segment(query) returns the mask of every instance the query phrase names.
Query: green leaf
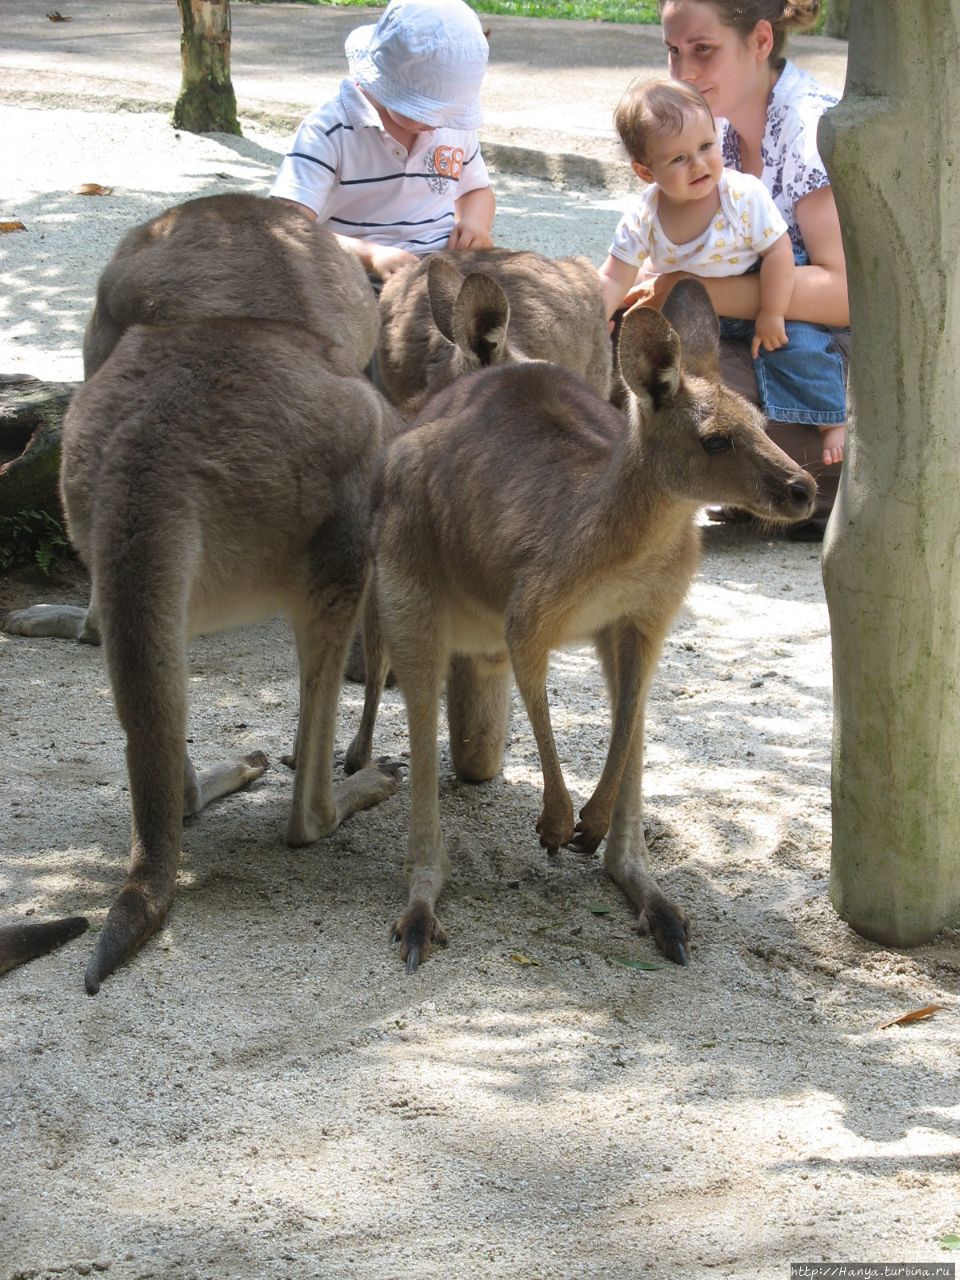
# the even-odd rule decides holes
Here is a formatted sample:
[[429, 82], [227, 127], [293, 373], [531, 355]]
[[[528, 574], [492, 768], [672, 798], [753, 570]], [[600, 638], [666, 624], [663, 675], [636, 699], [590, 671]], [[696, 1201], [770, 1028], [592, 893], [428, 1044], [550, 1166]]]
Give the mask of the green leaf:
[[941, 1237], [940, 1243], [941, 1247], [948, 1250], [955, 1250], [960, 1249], [960, 1236], [953, 1234], [947, 1234]]
[[612, 908], [603, 904], [595, 903], [586, 903], [585, 906], [588, 911], [595, 915], [606, 915], [611, 913]]
[[653, 962], [628, 960], [613, 956], [607, 956], [608, 962], [623, 967], [644, 971], [666, 969], [672, 969], [676, 966], [666, 962]]

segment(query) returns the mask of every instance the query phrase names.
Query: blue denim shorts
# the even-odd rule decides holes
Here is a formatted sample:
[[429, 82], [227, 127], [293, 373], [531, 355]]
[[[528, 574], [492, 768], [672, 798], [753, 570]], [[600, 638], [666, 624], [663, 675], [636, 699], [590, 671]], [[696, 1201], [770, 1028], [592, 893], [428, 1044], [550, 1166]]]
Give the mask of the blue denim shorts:
[[[834, 340], [834, 331], [827, 326], [786, 320], [785, 327], [789, 344], [772, 352], [761, 349], [753, 363], [761, 407], [769, 420], [823, 426], [845, 423], [846, 419], [846, 361]], [[749, 321], [720, 317], [721, 337], [750, 342], [754, 335], [754, 324]], [[806, 265], [807, 259], [805, 252], [793, 248], [796, 265]]]
[[[761, 349], [753, 362], [761, 406], [766, 417], [771, 420], [825, 426], [846, 422], [846, 400], [845, 361], [835, 345], [833, 332], [829, 327], [786, 320], [787, 345], [771, 352]], [[721, 337], [749, 341], [753, 339], [753, 322], [722, 317], [720, 322]]]

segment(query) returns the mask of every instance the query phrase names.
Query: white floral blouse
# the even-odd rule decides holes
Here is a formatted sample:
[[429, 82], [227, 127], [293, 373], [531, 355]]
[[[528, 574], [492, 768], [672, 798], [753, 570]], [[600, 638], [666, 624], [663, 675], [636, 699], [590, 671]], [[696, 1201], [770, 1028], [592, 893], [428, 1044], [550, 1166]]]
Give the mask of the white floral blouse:
[[[762, 143], [763, 170], [760, 177], [786, 222], [794, 248], [806, 253], [796, 218], [795, 205], [801, 198], [831, 183], [817, 147], [817, 127], [822, 113], [837, 103], [837, 97], [824, 90], [814, 78], [802, 71], [792, 62], [785, 60], [783, 69], [773, 89], [768, 107], [766, 128]], [[720, 119], [719, 126], [725, 167], [741, 170], [739, 138], [728, 121]]]

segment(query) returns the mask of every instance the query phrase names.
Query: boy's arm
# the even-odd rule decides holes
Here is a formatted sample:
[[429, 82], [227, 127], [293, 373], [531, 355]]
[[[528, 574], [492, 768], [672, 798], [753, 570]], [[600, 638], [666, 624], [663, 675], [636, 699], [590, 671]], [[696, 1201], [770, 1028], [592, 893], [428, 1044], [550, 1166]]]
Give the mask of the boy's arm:
[[[385, 246], [356, 238], [333, 233], [337, 241], [343, 249], [359, 259], [365, 270], [384, 279], [408, 263], [417, 261], [416, 255], [402, 249]], [[313, 209], [299, 202], [283, 197], [272, 197], [296, 209], [309, 219], [315, 221], [318, 216]]]
[[333, 233], [342, 248], [358, 258], [367, 273], [385, 279], [409, 263], [418, 262], [417, 255], [400, 248]]
[[446, 246], [451, 249], [486, 248], [493, 247], [492, 230], [496, 206], [494, 192], [490, 186], [473, 189], [454, 200], [455, 224]]
[[601, 285], [606, 319], [609, 321], [636, 280], [638, 268], [612, 255], [608, 256], [598, 271]]
[[785, 231], [761, 256], [761, 264], [759, 274], [760, 305], [755, 324], [755, 331], [751, 346], [751, 355], [756, 360], [761, 344], [766, 351], [773, 351], [787, 344], [784, 318], [791, 299], [795, 278], [795, 267], [790, 237]]

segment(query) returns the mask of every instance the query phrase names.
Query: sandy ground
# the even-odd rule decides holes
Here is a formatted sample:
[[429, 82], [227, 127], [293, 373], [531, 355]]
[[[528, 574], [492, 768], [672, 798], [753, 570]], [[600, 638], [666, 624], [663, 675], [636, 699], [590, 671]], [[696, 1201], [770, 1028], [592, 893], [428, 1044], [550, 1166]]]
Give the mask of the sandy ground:
[[[709, 527], [702, 570], [666, 649], [650, 704], [646, 785], [648, 836], [661, 882], [693, 918], [689, 970], [630, 968], [658, 956], [594, 856], [542, 854], [534, 830], [541, 790], [536, 747], [517, 707], [503, 776], [480, 789], [457, 786], [442, 756], [442, 816], [455, 864], [439, 908], [451, 945], [408, 978], [387, 936], [406, 895], [401, 874], [408, 800], [406, 790], [307, 852], [281, 843], [292, 780], [278, 759], [291, 743], [297, 699], [293, 645], [280, 621], [198, 641], [193, 649], [191, 739], [198, 764], [259, 746], [273, 762], [263, 780], [186, 825], [179, 893], [166, 928], [92, 1000], [82, 990], [89, 935], [0, 981], [0, 1277], [208, 1278], [393, 1277], [787, 1277], [791, 1260], [949, 1261], [940, 1237], [959, 1230], [958, 932], [905, 954], [859, 940], [829, 905], [830, 642], [816, 547]], [[97, 275], [122, 230], [174, 201], [219, 189], [265, 190], [281, 143], [265, 134], [239, 140], [175, 138], [163, 118], [1, 107], [0, 133], [20, 147], [19, 185], [4, 196], [29, 231], [2, 238], [3, 371], [79, 378], [79, 340]], [[84, 912], [97, 929], [122, 880], [130, 824], [122, 748], [99, 651], [70, 643], [0, 638], [3, 863], [0, 867], [0, 921]], [[604, 254], [619, 203], [506, 176], [500, 184], [500, 240], [550, 253]], [[598, 668], [587, 650], [557, 655], [550, 686], [561, 755], [575, 804], [587, 799], [602, 763], [606, 717]], [[0, 606], [86, 598], [82, 576], [42, 583], [22, 575], [0, 585]], [[406, 750], [403, 705], [388, 693], [377, 747], [399, 756]], [[877, 1024], [928, 1002], [945, 1006], [929, 1021], [881, 1030]], [[346, 747], [359, 715], [359, 689], [345, 686], [339, 747]], [[111, 198], [66, 195], [81, 180], [115, 186]]]

